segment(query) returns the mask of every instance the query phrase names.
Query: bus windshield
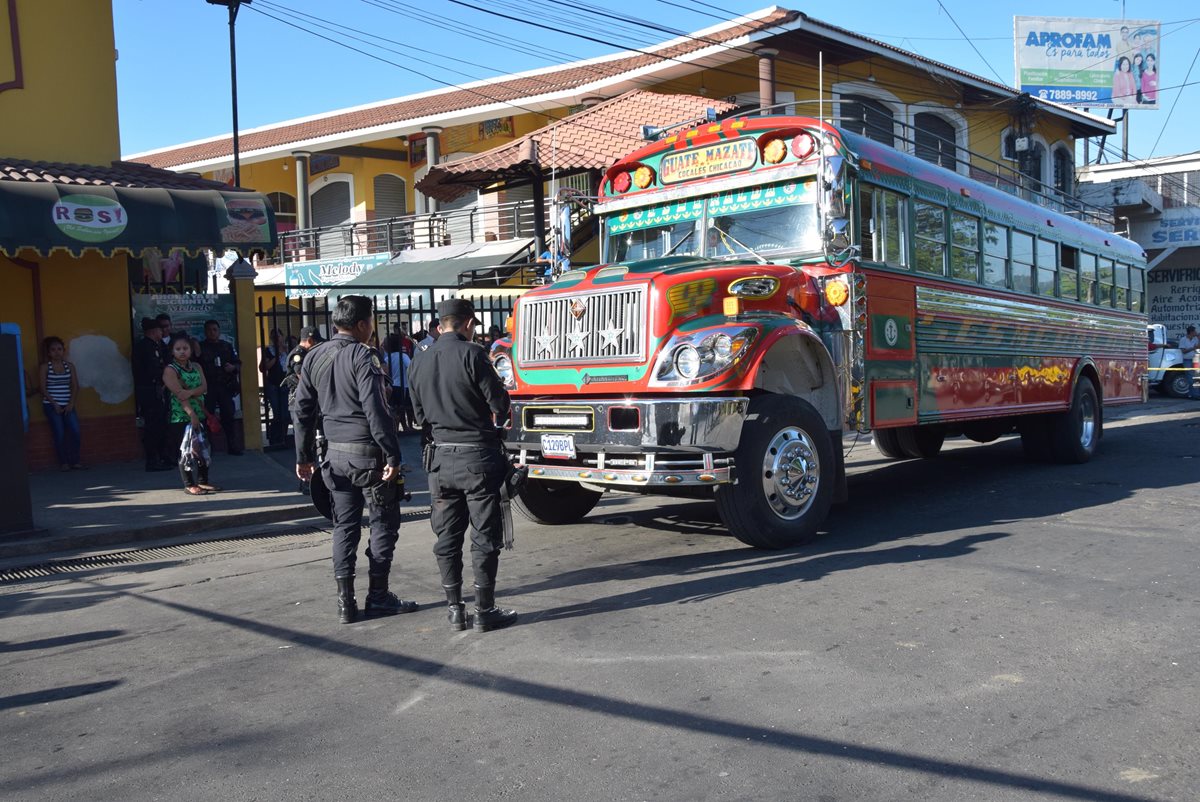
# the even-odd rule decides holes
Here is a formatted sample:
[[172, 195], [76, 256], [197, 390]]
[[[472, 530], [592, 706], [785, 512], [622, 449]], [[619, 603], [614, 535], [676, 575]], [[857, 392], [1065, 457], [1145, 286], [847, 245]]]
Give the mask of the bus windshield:
[[713, 258], [739, 257], [750, 254], [797, 255], [820, 252], [821, 246], [817, 216], [815, 181], [810, 180], [739, 190], [633, 210], [607, 216], [604, 261], [625, 262], [671, 255], [701, 255]]

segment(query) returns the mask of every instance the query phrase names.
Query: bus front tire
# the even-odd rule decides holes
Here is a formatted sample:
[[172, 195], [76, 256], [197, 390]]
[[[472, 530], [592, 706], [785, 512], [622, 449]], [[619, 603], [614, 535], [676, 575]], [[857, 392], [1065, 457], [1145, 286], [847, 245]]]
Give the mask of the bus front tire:
[[585, 517], [596, 505], [602, 494], [573, 482], [529, 479], [522, 485], [512, 503], [522, 515], [534, 523], [545, 525], [562, 525], [574, 523]]
[[779, 549], [803, 544], [815, 538], [828, 513], [836, 484], [834, 442], [822, 418], [808, 402], [797, 398], [775, 395], [766, 395], [753, 398], [735, 457], [738, 483], [717, 488], [716, 501], [721, 519], [736, 538], [750, 546], [763, 549]]

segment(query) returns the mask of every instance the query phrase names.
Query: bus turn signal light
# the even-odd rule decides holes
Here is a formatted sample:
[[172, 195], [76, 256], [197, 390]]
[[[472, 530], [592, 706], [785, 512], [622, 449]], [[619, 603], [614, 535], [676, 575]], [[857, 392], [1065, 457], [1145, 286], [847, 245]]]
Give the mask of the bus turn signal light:
[[840, 306], [845, 304], [849, 298], [849, 289], [845, 281], [838, 279], [833, 279], [826, 283], [824, 292], [826, 300], [833, 306]]

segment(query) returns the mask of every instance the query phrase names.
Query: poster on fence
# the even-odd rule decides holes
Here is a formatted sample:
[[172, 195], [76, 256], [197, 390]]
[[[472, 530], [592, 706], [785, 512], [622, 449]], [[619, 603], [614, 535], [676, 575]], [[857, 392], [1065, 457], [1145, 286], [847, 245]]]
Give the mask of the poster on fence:
[[1159, 21], [1148, 21], [1015, 16], [1014, 23], [1016, 82], [1022, 91], [1041, 99], [1071, 106], [1098, 108], [1158, 109], [1161, 62]]

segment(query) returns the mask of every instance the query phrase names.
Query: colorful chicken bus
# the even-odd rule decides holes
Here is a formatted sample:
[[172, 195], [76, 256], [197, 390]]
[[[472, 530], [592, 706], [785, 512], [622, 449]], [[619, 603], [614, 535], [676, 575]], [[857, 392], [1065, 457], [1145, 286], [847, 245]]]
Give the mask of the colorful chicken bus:
[[708, 124], [646, 145], [606, 171], [597, 205], [603, 236], [602, 265], [569, 271], [520, 298], [511, 321], [512, 338], [493, 350], [493, 359], [514, 400], [508, 450], [530, 473], [516, 504], [530, 519], [547, 524], [570, 524], [588, 513], [605, 490], [713, 498], [730, 533], [753, 547], [777, 548], [805, 542], [817, 533], [832, 503], [847, 498], [842, 435], [869, 432], [885, 457], [934, 458], [949, 435], [985, 443], [1018, 431], [1027, 457], [1063, 463], [1085, 463], [1099, 447], [1105, 406], [1142, 402], [1146, 369], [1144, 255], [1137, 244], [877, 142], [805, 117], [753, 117]]

